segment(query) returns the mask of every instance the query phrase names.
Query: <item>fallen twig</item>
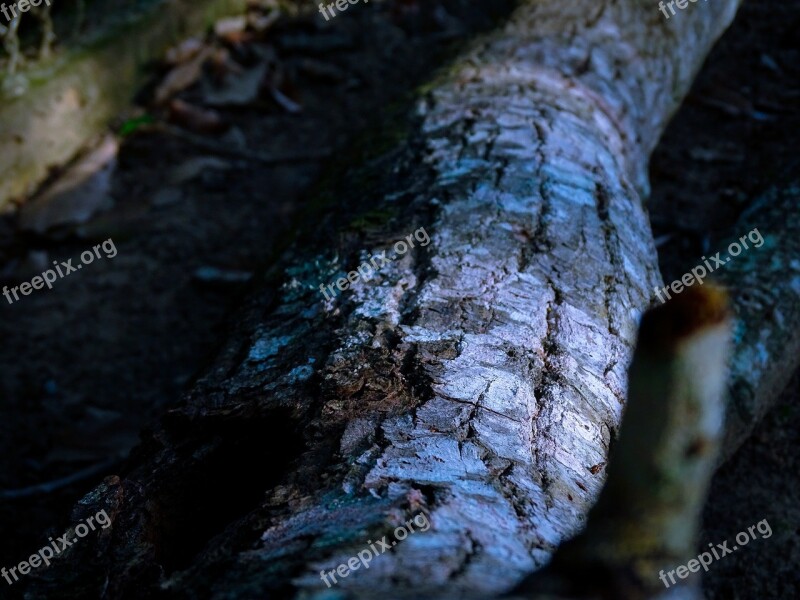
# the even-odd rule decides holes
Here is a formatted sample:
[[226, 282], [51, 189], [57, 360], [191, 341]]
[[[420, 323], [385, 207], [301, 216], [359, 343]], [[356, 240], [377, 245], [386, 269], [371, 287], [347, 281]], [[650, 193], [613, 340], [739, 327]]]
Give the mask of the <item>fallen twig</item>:
[[92, 478], [122, 462], [122, 456], [114, 456], [100, 463], [90, 466], [64, 477], [38, 484], [22, 488], [7, 490], [0, 490], [0, 500], [14, 500], [49, 494], [81, 481]]
[[221, 144], [172, 126], [161, 123], [148, 126], [149, 130], [168, 134], [202, 149], [218, 154], [266, 164], [277, 164], [312, 161], [326, 159], [332, 154], [332, 150], [327, 148], [305, 151], [303, 153], [278, 155], [274, 154], [265, 154], [252, 150], [244, 151]]

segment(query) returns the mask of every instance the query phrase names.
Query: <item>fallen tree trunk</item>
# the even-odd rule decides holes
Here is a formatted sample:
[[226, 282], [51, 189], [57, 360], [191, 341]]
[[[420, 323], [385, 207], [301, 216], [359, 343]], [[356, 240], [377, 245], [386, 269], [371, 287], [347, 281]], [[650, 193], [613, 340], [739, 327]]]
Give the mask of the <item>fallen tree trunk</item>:
[[[356, 597], [487, 597], [509, 589], [527, 573], [545, 563], [559, 543], [579, 530], [603, 482], [606, 458], [620, 422], [637, 319], [660, 283], [656, 254], [642, 200], [647, 192], [647, 159], [712, 44], [732, 20], [739, 1], [697, 4], [667, 22], [649, 1], [525, 1], [504, 29], [480, 42], [420, 99], [418, 127], [405, 143], [361, 170], [378, 184], [358, 200], [375, 203], [391, 217], [388, 227], [343, 237], [336, 254], [299, 252], [280, 289], [263, 288], [242, 328], [208, 374], [141, 449], [125, 479], [110, 480], [85, 499], [75, 516], [105, 507], [115, 524], [95, 541], [70, 549], [69, 568], [44, 572], [41, 590], [56, 585], [62, 598], [103, 590], [111, 598], [141, 597], [163, 586], [178, 595], [225, 598], [309, 595], [328, 590], [320, 577], [421, 510], [431, 526], [376, 558], [370, 568], [334, 583]], [[362, 248], [383, 248], [425, 228], [415, 247], [327, 302], [319, 291], [368, 260]]]
[[[596, 598], [702, 600], [700, 577], [675, 577], [675, 567], [695, 559], [700, 519], [723, 436], [731, 319], [726, 294], [719, 288], [709, 285], [692, 287], [667, 304], [653, 308], [643, 316], [630, 369], [627, 406], [617, 446], [611, 460], [607, 481], [595, 506], [591, 510], [586, 527], [577, 537], [560, 545], [548, 567], [531, 575], [515, 591], [518, 597], [542, 600]], [[714, 559], [709, 552], [703, 564]]]
[[800, 365], [800, 215], [797, 210], [800, 183], [795, 176], [770, 190], [742, 215], [734, 229], [734, 233], [720, 249], [729, 254], [731, 244], [742, 246], [742, 238], [756, 228], [764, 241], [761, 248], [749, 241], [750, 248], [730, 260], [720, 272], [719, 279], [729, 287], [737, 313], [736, 348], [731, 367], [730, 399], [727, 414], [727, 435], [723, 446], [726, 459], [744, 442], [768, 411], [777, 401]]

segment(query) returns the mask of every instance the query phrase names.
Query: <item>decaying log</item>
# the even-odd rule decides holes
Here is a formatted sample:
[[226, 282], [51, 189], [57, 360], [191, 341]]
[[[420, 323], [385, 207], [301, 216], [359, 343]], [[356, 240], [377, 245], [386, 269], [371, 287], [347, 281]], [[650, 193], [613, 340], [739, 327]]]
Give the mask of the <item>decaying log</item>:
[[720, 289], [710, 285], [690, 288], [671, 301], [644, 314], [629, 375], [628, 403], [616, 448], [610, 459], [609, 476], [598, 501], [590, 513], [586, 529], [578, 537], [561, 545], [547, 568], [531, 576], [516, 591], [517, 596], [531, 599], [622, 598], [629, 600], [655, 598], [701, 600], [700, 576], [676, 577], [674, 569], [696, 558], [701, 515], [723, 437], [731, 322], [726, 296]]
[[[669, 21], [644, 0], [524, 1], [503, 29], [482, 40], [419, 98], [418, 123], [406, 139], [360, 171], [356, 202], [379, 207], [389, 224], [298, 248], [280, 288], [262, 287], [248, 316], [208, 373], [140, 450], [133, 470], [93, 491], [75, 514], [105, 508], [115, 524], [97, 539], [83, 541], [60, 567], [43, 572], [38, 585], [67, 598], [101, 590], [109, 598], [145, 597], [160, 587], [180, 596], [227, 598], [346, 595], [361, 597], [487, 598], [510, 589], [529, 572], [545, 564], [560, 543], [578, 532], [602, 485], [608, 452], [620, 423], [637, 321], [660, 282], [654, 245], [642, 200], [647, 194], [647, 159], [671, 114], [676, 110], [708, 50], [734, 17], [738, 0], [698, 3]], [[319, 577], [420, 511], [431, 521], [430, 530], [412, 535], [329, 590]], [[385, 265], [327, 302], [318, 289], [352, 272], [376, 250], [386, 249], [423, 227], [432, 239]]]
[[[737, 314], [736, 350], [733, 356], [729, 407], [727, 413], [727, 432], [723, 453], [727, 458], [739, 447], [770, 408], [774, 405], [800, 365], [800, 215], [797, 208], [800, 197], [800, 182], [796, 179], [781, 183], [762, 197], [740, 219], [727, 242], [741, 245], [741, 237], [756, 228], [764, 240], [763, 246], [757, 248], [746, 239], [750, 248], [733, 258], [719, 272], [719, 280], [729, 288]], [[721, 248], [725, 254], [729, 246], [724, 244]]]

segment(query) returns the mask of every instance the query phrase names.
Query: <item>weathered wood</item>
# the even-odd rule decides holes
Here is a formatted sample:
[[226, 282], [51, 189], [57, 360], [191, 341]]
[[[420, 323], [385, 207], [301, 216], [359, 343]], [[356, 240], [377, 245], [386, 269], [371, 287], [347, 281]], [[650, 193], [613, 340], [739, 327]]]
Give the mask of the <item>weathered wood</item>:
[[[741, 444], [771, 407], [777, 402], [792, 376], [800, 367], [800, 215], [797, 210], [800, 193], [800, 182], [796, 178], [781, 182], [756, 202], [740, 219], [727, 242], [741, 244], [740, 238], [756, 228], [765, 242], [757, 249], [751, 240], [744, 239], [750, 248], [731, 260], [718, 273], [719, 280], [728, 285], [737, 313], [736, 347], [731, 366], [730, 400], [727, 415], [727, 434], [724, 446], [725, 458], [729, 457]], [[727, 253], [728, 245], [722, 245], [723, 254]]]
[[[355, 597], [488, 597], [504, 591], [548, 560], [558, 544], [578, 531], [602, 485], [607, 454], [620, 422], [637, 320], [660, 281], [655, 250], [642, 200], [647, 192], [647, 158], [713, 42], [732, 20], [739, 1], [702, 3], [666, 22], [651, 2], [636, 0], [526, 1], [502, 30], [482, 40], [420, 98], [418, 126], [408, 140], [365, 169], [377, 183], [371, 201], [394, 216], [386, 230], [345, 237], [335, 253], [298, 251], [281, 289], [263, 288], [250, 313], [257, 316], [257, 329], [247, 320], [205, 378], [141, 450], [137, 470], [96, 490], [85, 504], [105, 507], [115, 522], [110, 534], [76, 549], [88, 558], [69, 560], [81, 590], [100, 585], [114, 598], [162, 585], [198, 597], [263, 597], [328, 592], [319, 577], [421, 510], [433, 526], [407, 539], [337, 586]], [[385, 248], [423, 226], [433, 241], [385, 265], [370, 282], [360, 281], [333, 301], [324, 302], [318, 288], [353, 270], [370, 255], [360, 250]], [[59, 593], [68, 598], [68, 581], [58, 580]]]
[[701, 514], [724, 434], [725, 397], [731, 341], [731, 314], [725, 293], [717, 286], [692, 286], [674, 299], [647, 312], [642, 320], [629, 376], [628, 402], [618, 442], [610, 458], [609, 477], [596, 505], [591, 510], [585, 530], [578, 537], [561, 545], [547, 568], [532, 575], [515, 592], [528, 598], [622, 598], [629, 600], [666, 597], [685, 600], [702, 600], [699, 575], [687, 580], [675, 577], [675, 568], [696, 558]]

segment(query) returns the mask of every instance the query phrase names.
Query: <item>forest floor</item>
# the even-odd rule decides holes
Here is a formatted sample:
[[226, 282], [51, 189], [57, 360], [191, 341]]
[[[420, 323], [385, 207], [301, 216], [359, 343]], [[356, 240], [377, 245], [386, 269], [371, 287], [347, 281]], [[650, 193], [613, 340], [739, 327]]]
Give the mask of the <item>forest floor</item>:
[[[123, 139], [105, 187], [97, 187], [90, 220], [61, 218], [55, 227], [30, 226], [47, 220], [49, 207], [0, 219], [0, 285], [18, 285], [49, 267], [53, 260], [64, 261], [111, 237], [119, 253], [8, 306], [4, 303], [0, 327], [0, 454], [4, 457], [0, 481], [0, 565], [13, 565], [39, 548], [46, 536], [64, 532], [72, 505], [107, 473], [114, 472], [138, 439], [139, 432], [179, 399], [206, 367], [227, 336], [248, 293], [297, 229], [314, 229], [303, 214], [315, 185], [365, 132], [381, 130], [381, 112], [404, 101], [466, 40], [508, 12], [509, 2], [391, 0], [355, 7], [326, 24], [320, 15], [284, 15], [276, 23], [260, 22], [261, 33], [241, 32], [233, 22], [219, 28], [214, 42], [202, 41], [215, 69], [194, 75], [195, 84], [178, 95], [186, 103], [147, 105], [154, 122], [141, 125]], [[711, 55], [687, 102], [676, 116], [653, 158], [650, 210], [666, 282], [683, 275], [708, 249], [719, 248], [738, 216], [762, 191], [781, 183], [786, 173], [800, 164], [795, 155], [800, 127], [800, 2], [746, 1], [733, 27]], [[719, 543], [765, 518], [775, 533], [713, 564], [705, 582], [711, 598], [785, 598], [800, 590], [800, 484], [800, 412], [796, 382], [753, 437], [717, 474], [708, 504], [703, 541]], [[168, 91], [169, 72], [192, 69], [191, 57], [154, 75], [153, 85], [142, 93], [143, 102]], [[29, 487], [77, 474], [86, 475], [46, 493]], [[151, 119], [125, 119], [125, 130]], [[234, 83], [218, 88], [213, 84], [221, 77]]]

